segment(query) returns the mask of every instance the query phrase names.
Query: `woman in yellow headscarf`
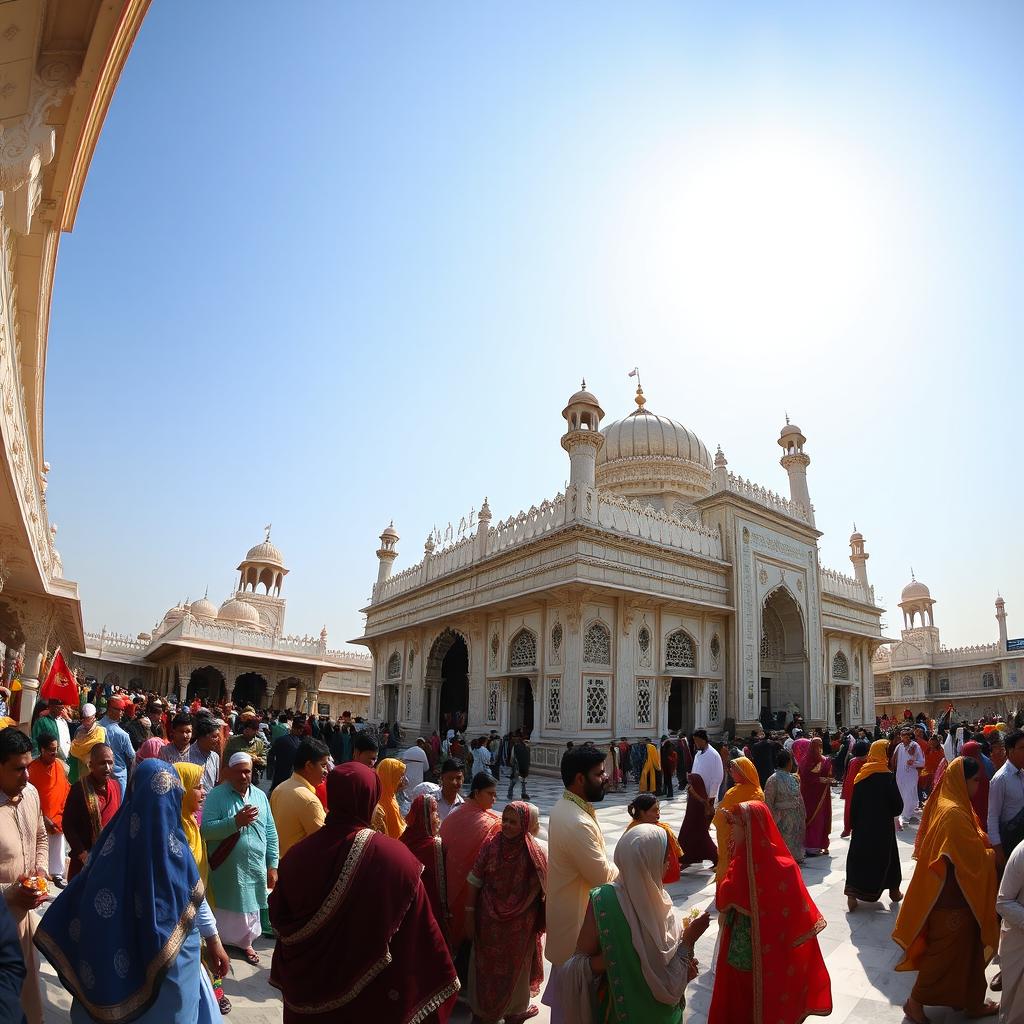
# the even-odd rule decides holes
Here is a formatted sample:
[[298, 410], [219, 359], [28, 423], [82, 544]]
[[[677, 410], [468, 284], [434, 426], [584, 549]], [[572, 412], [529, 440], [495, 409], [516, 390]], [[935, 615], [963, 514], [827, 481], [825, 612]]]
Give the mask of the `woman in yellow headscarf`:
[[972, 758], [956, 758], [948, 767], [940, 789], [929, 797], [929, 806], [934, 801], [927, 830], [916, 852], [917, 864], [892, 936], [906, 953], [896, 971], [918, 971], [918, 978], [903, 1009], [908, 1019], [918, 1024], [925, 1022], [924, 1005], [947, 1006], [963, 1009], [969, 1018], [994, 1015], [999, 1007], [985, 999], [986, 988], [985, 966], [992, 959], [998, 943], [999, 927], [995, 907], [997, 889], [995, 855], [969, 801], [983, 767]]
[[203, 768], [199, 765], [186, 762], [179, 762], [173, 765], [182, 782], [184, 793], [182, 800], [181, 815], [182, 825], [184, 833], [197, 864], [202, 882], [206, 887], [209, 867], [205, 847], [197, 819], [197, 813], [201, 807], [206, 795], [205, 790], [201, 784]]
[[400, 838], [406, 826], [397, 801], [397, 793], [405, 783], [405, 764], [400, 760], [393, 758], [386, 758], [376, 764], [376, 770], [381, 782], [381, 794], [371, 820], [371, 827], [376, 830], [396, 839]]
[[715, 870], [716, 882], [721, 882], [729, 865], [730, 857], [729, 843], [731, 827], [725, 813], [737, 807], [742, 803], [752, 801], [764, 802], [764, 795], [756, 768], [752, 761], [746, 757], [742, 756], [731, 761], [729, 768], [730, 774], [735, 784], [730, 788], [716, 810], [713, 820], [715, 826], [719, 855]]

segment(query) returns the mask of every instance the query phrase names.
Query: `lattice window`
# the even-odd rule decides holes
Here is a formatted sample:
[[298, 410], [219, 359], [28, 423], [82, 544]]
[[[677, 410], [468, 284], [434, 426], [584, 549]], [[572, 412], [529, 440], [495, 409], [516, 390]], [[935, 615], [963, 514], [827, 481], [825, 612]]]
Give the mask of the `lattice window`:
[[840, 651], [834, 656], [832, 664], [832, 675], [834, 679], [846, 680], [849, 679], [849, 663], [844, 653]]
[[859, 719], [861, 711], [860, 710], [860, 690], [858, 686], [851, 689], [851, 716], [854, 724]]
[[401, 657], [398, 652], [393, 652], [388, 659], [386, 670], [386, 675], [388, 680], [400, 679], [402, 675], [402, 666]]
[[636, 727], [653, 727], [653, 717], [652, 680], [648, 678], [637, 678], [636, 683]]
[[610, 629], [602, 622], [595, 622], [588, 627], [584, 638], [583, 659], [585, 663], [594, 664], [611, 665], [611, 642]]
[[406, 687], [405, 712], [405, 717], [407, 721], [412, 720], [413, 706], [413, 688], [411, 686]]
[[561, 678], [557, 676], [548, 677], [547, 702], [547, 721], [549, 726], [558, 726], [560, 723], [561, 707]]
[[996, 688], [997, 684], [996, 679], [994, 674], [990, 672], [986, 672], [982, 674], [982, 684], [983, 688]]
[[712, 669], [716, 671], [720, 668], [721, 646], [719, 637], [716, 633], [712, 638], [710, 643], [711, 665]]
[[646, 626], [642, 626], [638, 632], [638, 645], [640, 650], [643, 655], [647, 655], [650, 649], [651, 641], [651, 635], [650, 631]]
[[904, 676], [901, 681], [901, 685], [903, 693], [914, 691], [914, 679], [910, 676]]
[[491, 669], [496, 669], [500, 643], [499, 634], [495, 631], [491, 636], [490, 645], [489, 661]]
[[489, 690], [487, 708], [487, 721], [490, 723], [496, 723], [498, 719], [500, 688], [499, 682], [491, 682]]
[[764, 623], [762, 627], [762, 631], [760, 647], [760, 652], [762, 661], [776, 661], [780, 659], [781, 650], [778, 638], [774, 630], [770, 628], [768, 624]]
[[677, 630], [668, 636], [666, 641], [665, 662], [666, 668], [687, 668], [691, 669], [696, 667], [695, 650], [692, 638], [684, 630]]
[[875, 677], [874, 684], [876, 698], [883, 697], [889, 697], [891, 694], [891, 681], [887, 678]]
[[608, 679], [604, 677], [586, 677], [584, 681], [584, 726], [598, 726], [608, 724], [609, 701], [608, 690]]
[[537, 652], [537, 638], [529, 629], [521, 629], [512, 639], [509, 644], [509, 664], [511, 669], [533, 668], [536, 664]]
[[948, 677], [941, 677], [938, 682], [939, 684], [939, 692], [948, 693], [950, 689], [950, 682]]
[[551, 631], [551, 639], [552, 661], [557, 664], [560, 663], [560, 655], [563, 639], [563, 628], [560, 622], [556, 622]]
[[720, 718], [720, 691], [718, 682], [709, 682], [708, 711], [709, 723], [718, 723]]

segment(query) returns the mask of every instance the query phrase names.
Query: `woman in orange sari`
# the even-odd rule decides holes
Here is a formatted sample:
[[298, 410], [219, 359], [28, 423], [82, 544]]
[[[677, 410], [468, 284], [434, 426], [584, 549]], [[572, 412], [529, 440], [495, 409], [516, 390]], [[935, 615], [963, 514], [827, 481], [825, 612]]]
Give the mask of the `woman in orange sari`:
[[729, 866], [716, 894], [721, 933], [712, 998], [707, 1024], [798, 1024], [811, 1015], [828, 1016], [832, 1011], [831, 985], [816, 935], [827, 925], [807, 891], [798, 868], [763, 801], [744, 802], [731, 812]]
[[917, 864], [892, 935], [906, 953], [896, 971], [918, 971], [918, 978], [903, 1009], [907, 1018], [915, 1024], [926, 1024], [925, 1005], [948, 1006], [964, 1010], [970, 1019], [996, 1015], [999, 1006], [985, 999], [987, 984], [984, 970], [998, 946], [999, 926], [995, 908], [997, 889], [995, 855], [970, 803], [984, 770], [977, 760], [960, 757], [950, 763], [940, 785], [928, 800], [915, 853]]
[[[756, 767], [750, 759], [741, 756], [730, 761], [729, 770], [732, 783], [714, 816], [713, 821], [716, 831], [717, 844], [720, 851], [729, 850], [731, 823], [730, 812], [741, 804], [750, 801], [765, 802]], [[715, 869], [716, 881], [720, 883], [725, 874], [729, 864], [728, 856], [720, 856]]]
[[660, 804], [655, 794], [646, 792], [641, 794], [627, 806], [627, 811], [631, 819], [626, 831], [640, 824], [654, 824], [665, 830], [668, 837], [668, 852], [666, 856], [668, 866], [661, 882], [666, 885], [679, 881], [681, 874], [680, 861], [682, 857], [682, 850], [671, 827], [660, 820]]

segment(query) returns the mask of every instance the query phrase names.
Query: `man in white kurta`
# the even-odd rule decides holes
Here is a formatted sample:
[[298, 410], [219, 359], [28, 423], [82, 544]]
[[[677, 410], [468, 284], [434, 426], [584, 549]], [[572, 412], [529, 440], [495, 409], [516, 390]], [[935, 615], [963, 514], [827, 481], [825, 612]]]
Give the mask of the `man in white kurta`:
[[712, 802], [716, 801], [724, 778], [724, 765], [721, 754], [705, 739], [695, 755], [691, 771], [695, 774], [700, 775], [704, 782], [707, 795]]
[[904, 727], [900, 733], [900, 742], [893, 753], [893, 768], [898, 787], [903, 800], [903, 809], [900, 818], [901, 825], [911, 820], [916, 814], [919, 807], [919, 771], [925, 764], [924, 756], [919, 745], [913, 740], [910, 728]]

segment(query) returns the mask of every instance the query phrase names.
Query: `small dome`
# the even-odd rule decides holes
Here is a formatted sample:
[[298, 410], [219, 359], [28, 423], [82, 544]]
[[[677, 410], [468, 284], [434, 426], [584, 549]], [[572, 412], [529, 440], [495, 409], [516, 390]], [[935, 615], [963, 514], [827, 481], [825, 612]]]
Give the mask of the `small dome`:
[[931, 600], [930, 592], [927, 586], [913, 578], [903, 589], [901, 596], [901, 602], [907, 602], [925, 600]]
[[640, 458], [657, 458], [680, 459], [694, 463], [710, 471], [713, 467], [712, 459], [705, 445], [694, 433], [678, 422], [667, 417], [657, 415], [643, 408], [638, 408], [634, 413], [610, 424], [601, 431], [605, 438], [605, 443], [598, 455], [597, 462], [599, 466], [623, 459]]
[[587, 390], [580, 390], [569, 398], [567, 405], [580, 404], [590, 404], [599, 406], [599, 402], [595, 395]]
[[184, 616], [184, 609], [181, 605], [177, 605], [168, 610], [163, 618], [163, 625], [168, 627], [180, 621]]
[[261, 623], [257, 610], [251, 605], [237, 598], [232, 598], [224, 603], [217, 614], [218, 621], [247, 626], [254, 626], [259, 627]]
[[399, 535], [395, 529], [392, 521], [382, 532], [381, 539], [387, 538], [396, 540], [400, 539]]
[[273, 544], [268, 539], [250, 548], [246, 555], [245, 561], [263, 563], [284, 568], [283, 553]]
[[217, 607], [205, 597], [192, 603], [190, 610], [192, 615], [199, 620], [212, 620], [217, 618], [218, 614]]

